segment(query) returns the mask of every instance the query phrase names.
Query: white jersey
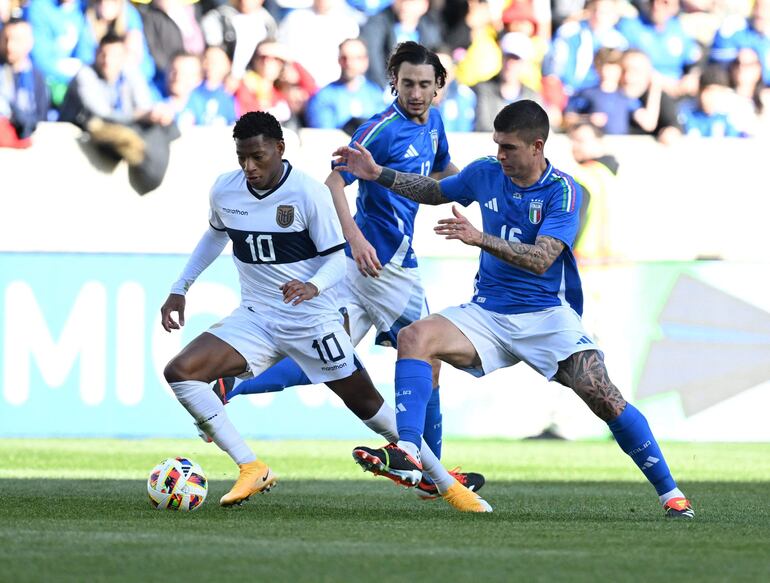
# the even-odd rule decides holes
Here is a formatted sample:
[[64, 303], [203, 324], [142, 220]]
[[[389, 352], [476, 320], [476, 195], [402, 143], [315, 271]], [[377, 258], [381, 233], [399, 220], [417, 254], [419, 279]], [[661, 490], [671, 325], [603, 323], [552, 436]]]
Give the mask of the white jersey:
[[247, 308], [284, 312], [288, 316], [317, 316], [324, 313], [339, 314], [333, 294], [324, 294], [295, 306], [285, 303], [279, 286], [293, 279], [305, 282], [314, 276], [324, 261], [324, 256], [344, 249], [344, 238], [328, 187], [284, 162], [285, 172], [279, 184], [269, 191], [258, 192], [249, 185], [242, 170], [233, 171], [220, 176], [213, 185], [210, 195], [210, 224], [213, 229], [227, 232], [233, 246], [233, 259], [239, 273], [242, 305]]

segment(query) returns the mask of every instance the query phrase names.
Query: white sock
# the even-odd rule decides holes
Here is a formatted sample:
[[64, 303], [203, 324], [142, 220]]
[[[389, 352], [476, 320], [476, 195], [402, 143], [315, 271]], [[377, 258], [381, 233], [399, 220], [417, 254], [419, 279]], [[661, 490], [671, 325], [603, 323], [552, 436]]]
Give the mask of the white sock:
[[191, 380], [169, 383], [180, 403], [182, 404], [195, 420], [199, 427], [209, 435], [217, 446], [224, 451], [238, 464], [248, 463], [257, 459], [255, 455], [229, 419], [220, 400], [213, 392], [208, 384], [200, 381]]
[[449, 473], [424, 440], [422, 440], [421, 449], [421, 459], [424, 472], [427, 473], [436, 486], [440, 494], [444, 494], [456, 479]]
[[674, 488], [674, 489], [659, 496], [659, 501], [660, 499], [661, 504], [665, 504], [668, 500], [680, 497], [685, 498], [684, 494], [683, 494], [679, 488]]
[[383, 402], [382, 406], [372, 418], [363, 421], [365, 425], [382, 436], [390, 443], [396, 443], [417, 459], [421, 459], [424, 471], [436, 485], [440, 493], [444, 493], [452, 484], [455, 480], [441, 464], [441, 463], [423, 439], [421, 448], [418, 453], [416, 446], [410, 442], [399, 441], [395, 413], [388, 403]]

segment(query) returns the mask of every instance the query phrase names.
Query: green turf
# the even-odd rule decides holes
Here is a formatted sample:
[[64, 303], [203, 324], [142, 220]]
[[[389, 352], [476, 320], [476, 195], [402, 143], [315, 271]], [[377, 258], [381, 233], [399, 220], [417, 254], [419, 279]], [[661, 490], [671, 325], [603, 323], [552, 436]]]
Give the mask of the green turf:
[[[348, 455], [353, 442], [252, 442], [282, 479], [275, 490], [235, 509], [220, 509], [216, 501], [231, 486], [234, 466], [213, 446], [190, 440], [1, 440], [0, 445], [0, 581], [269, 581], [440, 581], [740, 581], [770, 581], [770, 444], [664, 444], [669, 463], [697, 509], [696, 521], [666, 521], [652, 490], [613, 442], [447, 441], [445, 462], [484, 472], [489, 480], [482, 493], [495, 509], [492, 515], [464, 515], [452, 510], [442, 501], [422, 502], [411, 492], [359, 471]], [[152, 510], [145, 494], [146, 473], [159, 460], [173, 455], [189, 455], [203, 466], [211, 480], [208, 500], [200, 510], [188, 515]]]

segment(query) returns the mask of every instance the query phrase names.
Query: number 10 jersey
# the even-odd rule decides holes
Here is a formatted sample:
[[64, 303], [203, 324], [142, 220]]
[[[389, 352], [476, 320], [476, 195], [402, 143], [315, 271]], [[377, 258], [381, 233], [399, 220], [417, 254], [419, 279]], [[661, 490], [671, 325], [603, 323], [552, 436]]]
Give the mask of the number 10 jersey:
[[284, 162], [284, 174], [277, 186], [267, 191], [257, 191], [248, 184], [241, 169], [221, 175], [215, 182], [210, 193], [210, 224], [213, 229], [227, 232], [233, 246], [233, 259], [239, 273], [242, 306], [258, 309], [266, 308], [289, 317], [320, 315], [324, 313], [332, 315], [338, 314], [334, 294], [324, 294], [295, 306], [284, 303], [280, 286], [293, 278], [305, 283], [314, 276], [324, 261], [324, 256], [344, 250], [344, 238], [328, 187]]

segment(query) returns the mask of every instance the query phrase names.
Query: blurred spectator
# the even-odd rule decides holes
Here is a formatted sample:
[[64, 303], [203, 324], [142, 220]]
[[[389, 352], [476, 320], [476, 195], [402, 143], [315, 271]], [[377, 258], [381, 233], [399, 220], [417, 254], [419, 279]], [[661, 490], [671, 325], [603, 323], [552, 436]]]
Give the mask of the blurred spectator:
[[198, 21], [197, 1], [183, 0], [141, 0], [137, 7], [141, 15], [144, 32], [150, 52], [157, 67], [154, 83], [161, 88], [166, 86], [165, 76], [168, 71], [171, 60], [175, 55], [183, 52], [201, 56], [205, 47], [202, 31]]
[[630, 97], [636, 100], [635, 109], [631, 115], [629, 131], [632, 134], [653, 135], [660, 143], [669, 144], [681, 136], [681, 127], [678, 120], [678, 109], [675, 100], [663, 90], [660, 74], [655, 71], [649, 58], [644, 52], [634, 49], [630, 49], [624, 52], [622, 62], [623, 72], [621, 78], [621, 89]]
[[37, 126], [38, 122], [46, 120], [49, 106], [49, 94], [42, 73], [33, 66], [30, 55], [34, 41], [32, 28], [29, 23], [23, 20], [11, 18], [0, 30], [0, 147], [13, 147], [22, 148], [31, 145], [30, 138]]
[[135, 65], [140, 71], [148, 83], [153, 83], [156, 72], [155, 63], [150, 53], [144, 31], [141, 17], [135, 6], [126, 0], [89, 0], [85, 15], [85, 23], [75, 49], [75, 56], [84, 63], [91, 63], [95, 61], [97, 49], [102, 38], [108, 34], [116, 34], [125, 37], [128, 53], [129, 63]]
[[4, 25], [12, 19], [23, 18], [23, 5], [25, 4], [25, 0], [0, 0], [0, 29], [2, 29]]
[[340, 67], [338, 63], [339, 45], [346, 39], [359, 37], [359, 27], [352, 12], [343, 0], [314, 0], [310, 9], [296, 9], [289, 13], [280, 24], [278, 30], [278, 40], [288, 47], [293, 61], [300, 64], [311, 74], [317, 85], [324, 86], [340, 78]]
[[469, 132], [474, 131], [477, 99], [476, 95], [472, 89], [458, 82], [455, 76], [456, 66], [452, 57], [447, 51], [438, 50], [437, 55], [441, 63], [446, 70], [446, 81], [444, 86], [440, 89], [433, 101], [433, 106], [439, 109], [443, 121], [445, 132]]
[[676, 98], [696, 94], [698, 83], [698, 64], [702, 56], [702, 50], [698, 43], [684, 31], [678, 17], [680, 9], [679, 0], [640, 0], [638, 17], [623, 17], [618, 24], [618, 28], [628, 40], [629, 47], [641, 50], [648, 55], [655, 70], [662, 75], [661, 81], [666, 92]]
[[768, 125], [770, 121], [768, 114], [768, 106], [770, 106], [770, 89], [766, 88], [762, 81], [762, 68], [757, 54], [752, 48], [741, 48], [736, 58], [729, 66], [730, 84], [734, 91], [734, 99], [729, 108], [731, 120], [739, 130], [748, 135], [768, 135]]
[[733, 125], [728, 117], [728, 112], [731, 99], [732, 91], [729, 87], [729, 75], [720, 65], [712, 64], [705, 68], [701, 76], [696, 107], [682, 110], [682, 120], [683, 130], [686, 135], [706, 137], [741, 137], [739, 130]]
[[429, 11], [429, 0], [395, 0], [390, 7], [370, 17], [361, 29], [360, 37], [367, 45], [370, 61], [368, 75], [371, 80], [385, 88], [389, 82], [386, 67], [388, 56], [395, 45], [405, 41], [414, 41], [428, 47], [435, 47], [442, 44], [440, 23], [435, 15]]
[[50, 90], [52, 103], [56, 108], [61, 103], [69, 83], [83, 65], [82, 61], [75, 56], [75, 49], [85, 24], [85, 17], [80, 0], [37, 0], [29, 3], [27, 9], [27, 18], [33, 28], [35, 41], [32, 51], [32, 60], [44, 75]]
[[520, 76], [531, 58], [533, 49], [531, 39], [523, 33], [506, 33], [500, 40], [500, 45], [503, 55], [503, 66], [498, 76], [492, 80], [477, 85], [475, 89], [478, 97], [477, 102], [475, 127], [477, 131], [494, 131], [493, 122], [496, 115], [505, 105], [516, 101], [528, 99], [543, 103], [539, 93], [522, 83]]
[[282, 121], [282, 126], [296, 132], [307, 125], [306, 118], [306, 110], [309, 100], [317, 91], [317, 87], [310, 73], [300, 64], [293, 61], [285, 62], [277, 81], [276, 86], [288, 105], [290, 114], [288, 119]]
[[231, 61], [231, 76], [238, 81], [242, 78], [253, 57], [255, 49], [259, 42], [267, 38], [275, 38], [277, 31], [277, 24], [273, 17], [263, 6], [263, 0], [231, 0], [229, 4], [224, 4], [204, 14], [202, 24], [205, 39], [207, 46], [223, 46]]
[[361, 13], [362, 17], [359, 22], [364, 22], [369, 17], [378, 13], [392, 5], [393, 0], [347, 0], [347, 4], [360, 13]]
[[87, 133], [92, 143], [102, 152], [116, 162], [122, 159], [129, 164], [129, 183], [141, 195], [153, 190], [161, 184], [169, 162], [169, 145], [179, 134], [167, 107], [158, 107], [153, 104], [149, 85], [130, 61], [125, 37], [110, 32], [101, 38], [94, 64], [80, 70], [71, 82], [61, 107], [61, 120], [72, 122]]
[[594, 63], [594, 58], [598, 50], [603, 47], [625, 50], [629, 43], [616, 27], [620, 17], [617, 0], [587, 0], [584, 19], [566, 22], [557, 30], [550, 49], [543, 63], [543, 76], [554, 75], [561, 80], [565, 91], [568, 96], [574, 95], [579, 90], [597, 86], [599, 79]]
[[245, 73], [240, 85], [235, 93], [236, 107], [236, 115], [240, 116], [249, 111], [267, 111], [276, 117], [282, 124], [290, 119], [291, 113], [288, 102], [276, 85], [284, 67], [289, 60], [288, 52], [283, 45], [272, 39], [265, 39], [258, 44], [249, 68]]
[[611, 259], [613, 254], [609, 232], [609, 220], [608, 200], [617, 188], [616, 180], [619, 164], [616, 158], [608, 153], [601, 129], [586, 121], [581, 121], [568, 130], [573, 157], [579, 166], [572, 174], [575, 179], [584, 189], [583, 207], [581, 211], [581, 225], [574, 246], [576, 258], [582, 263], [600, 263]]
[[495, 77], [500, 71], [502, 67], [502, 54], [498, 45], [496, 23], [488, 3], [483, 0], [468, 0], [468, 12], [465, 20], [470, 32], [470, 44], [465, 52], [457, 51], [455, 75], [459, 83], [471, 87]]
[[[522, 67], [520, 74], [521, 80], [524, 84], [539, 92], [541, 88], [542, 64], [550, 43], [550, 34], [545, 33], [542, 29], [543, 24], [536, 16], [532, 0], [512, 0], [502, 14], [503, 30], [507, 33], [519, 33], [528, 37], [531, 42], [530, 56]], [[550, 12], [547, 21], [550, 28]]]
[[631, 114], [636, 107], [637, 100], [626, 95], [620, 88], [620, 82], [623, 70], [621, 64], [623, 53], [617, 49], [607, 48], [600, 48], [595, 57], [595, 67], [599, 75], [599, 82], [597, 86], [582, 89], [570, 98], [564, 114], [564, 126], [569, 127], [581, 120], [587, 120], [601, 129], [604, 134], [628, 134]]
[[190, 100], [194, 91], [201, 83], [203, 79], [202, 72], [202, 66], [200, 58], [196, 55], [188, 53], [180, 53], [172, 58], [168, 71], [164, 103], [168, 106], [170, 114], [181, 131], [196, 124], [196, 115], [190, 108]]
[[232, 125], [236, 120], [234, 96], [225, 89], [225, 82], [230, 72], [230, 61], [225, 51], [220, 47], [209, 47], [204, 54], [202, 66], [204, 81], [192, 92], [186, 108], [193, 116], [196, 125]]
[[714, 61], [724, 64], [728, 64], [737, 58], [738, 52], [741, 48], [752, 48], [758, 56], [762, 67], [762, 77], [765, 85], [770, 85], [770, 0], [755, 0], [751, 15], [748, 19], [736, 16], [728, 17], [718, 31], [712, 44], [710, 57]]
[[307, 110], [307, 123], [309, 127], [331, 129], [336, 128], [343, 129], [350, 134], [364, 121], [382, 109], [384, 102], [384, 91], [365, 76], [370, 63], [365, 44], [359, 39], [349, 39], [340, 44], [338, 61], [341, 69], [341, 74], [338, 80], [320, 89], [310, 101]]

